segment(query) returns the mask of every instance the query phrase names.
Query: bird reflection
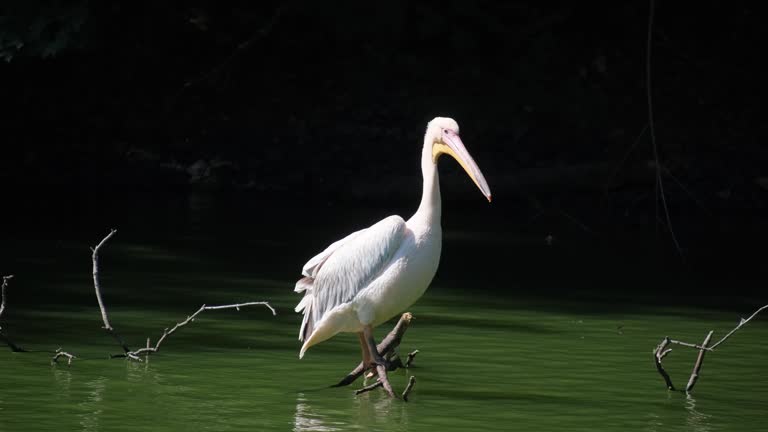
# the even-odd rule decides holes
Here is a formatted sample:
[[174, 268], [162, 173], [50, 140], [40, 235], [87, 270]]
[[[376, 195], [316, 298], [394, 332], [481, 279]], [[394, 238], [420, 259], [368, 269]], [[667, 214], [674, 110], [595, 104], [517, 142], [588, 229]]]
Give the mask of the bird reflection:
[[296, 432], [311, 431], [333, 431], [340, 430], [339, 428], [329, 424], [325, 418], [325, 416], [313, 408], [308, 402], [303, 393], [299, 393], [297, 397], [296, 410], [294, 421], [294, 426], [293, 430]]
[[321, 396], [314, 399], [304, 393], [298, 393], [294, 421], [294, 431], [327, 431], [348, 430], [352, 427], [363, 428], [363, 430], [375, 429], [383, 427], [407, 430], [408, 426], [407, 404], [399, 400], [390, 398], [380, 391], [374, 391], [355, 397], [350, 394], [328, 399]]

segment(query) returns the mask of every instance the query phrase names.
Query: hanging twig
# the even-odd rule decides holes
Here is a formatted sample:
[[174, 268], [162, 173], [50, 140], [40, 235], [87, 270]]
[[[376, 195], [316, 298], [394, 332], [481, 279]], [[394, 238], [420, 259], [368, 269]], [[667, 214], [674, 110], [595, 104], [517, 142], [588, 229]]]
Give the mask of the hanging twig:
[[259, 301], [261, 302], [251, 302], [227, 305], [210, 306], [202, 305], [196, 312], [189, 316], [183, 321], [178, 323], [171, 329], [166, 328], [154, 347], [150, 346], [150, 340], [147, 338], [147, 347], [134, 351], [130, 351], [122, 354], [110, 356], [113, 358], [126, 357], [136, 360], [141, 361], [141, 356], [147, 356], [150, 354], [158, 352], [162, 343], [170, 336], [181, 328], [193, 322], [198, 315], [204, 311], [209, 310], [234, 309], [238, 310], [243, 307], [258, 305], [263, 305], [270, 309], [273, 315], [277, 315], [275, 309], [267, 302]]
[[270, 19], [259, 29], [252, 34], [249, 38], [238, 44], [236, 48], [222, 61], [217, 65], [208, 71], [200, 75], [196, 78], [187, 81], [174, 99], [180, 95], [185, 89], [206, 81], [219, 74], [223, 71], [238, 57], [253, 45], [256, 41], [269, 35], [282, 17], [286, 8], [284, 5], [277, 7]]
[[659, 373], [663, 378], [669, 390], [675, 390], [670, 377], [663, 367], [662, 362], [663, 358], [673, 350], [667, 347], [672, 344], [676, 344], [682, 346], [697, 349], [699, 353], [688, 382], [684, 391], [685, 393], [691, 392], [699, 377], [704, 358], [706, 352], [714, 352], [717, 347], [723, 343], [761, 312], [768, 309], [768, 305], [764, 305], [758, 309], [746, 319], [742, 318], [738, 325], [717, 342], [711, 345], [710, 342], [714, 331], [710, 331], [700, 345], [671, 339], [666, 336], [654, 351], [654, 362]]
[[[8, 281], [14, 277], [13, 275], [2, 276], [2, 284], [0, 287], [0, 317], [1, 319], [6, 307], [6, 289], [8, 286]], [[25, 350], [16, 344], [6, 335], [1, 326], [0, 327], [0, 339], [14, 352], [25, 352]]]
[[657, 209], [656, 213], [658, 216], [658, 203], [660, 198], [666, 221], [672, 239], [678, 253], [682, 258], [683, 254], [672, 225], [671, 219], [664, 189], [658, 148], [656, 140], [654, 118], [653, 114], [652, 93], [651, 67], [652, 37], [654, 21], [655, 5], [654, 0], [649, 0], [649, 12], [647, 36], [646, 57], [646, 87], [648, 111], [648, 125], [654, 160], [655, 160], [656, 180], [656, 190], [657, 198], [656, 203]]

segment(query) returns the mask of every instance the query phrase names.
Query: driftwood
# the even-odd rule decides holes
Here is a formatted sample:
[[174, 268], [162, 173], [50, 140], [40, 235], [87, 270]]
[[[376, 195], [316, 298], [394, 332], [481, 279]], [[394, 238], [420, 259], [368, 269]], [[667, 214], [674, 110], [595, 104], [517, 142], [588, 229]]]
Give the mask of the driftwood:
[[716, 348], [727, 340], [762, 311], [768, 309], [768, 304], [758, 309], [746, 319], [742, 318], [737, 326], [729, 332], [714, 344], [709, 344], [715, 331], [709, 331], [704, 340], [701, 344], [697, 344], [675, 340], [665, 337], [653, 352], [654, 363], [658, 372], [664, 380], [668, 390], [677, 390], [672, 382], [671, 378], [662, 365], [662, 361], [672, 350], [669, 346], [673, 344], [696, 349], [699, 351], [698, 355], [685, 389], [680, 391], [687, 393], [692, 391], [699, 378], [705, 355], [708, 352], [714, 352]]
[[[2, 276], [2, 284], [0, 287], [0, 317], [1, 319], [6, 307], [6, 290], [8, 286], [8, 281], [14, 277], [13, 275]], [[0, 340], [6, 344], [13, 352], [25, 352], [25, 350], [18, 345], [13, 342], [0, 326]]]
[[[395, 396], [394, 392], [388, 380], [387, 375], [387, 371], [393, 371], [399, 368], [409, 368], [418, 352], [420, 351], [416, 350], [408, 354], [405, 363], [397, 353], [396, 349], [399, 345], [413, 318], [412, 313], [406, 312], [401, 317], [395, 326], [383, 340], [376, 347], [379, 354], [387, 361], [387, 365], [377, 365], [374, 372], [369, 365], [365, 365], [362, 361], [340, 381], [331, 387], [336, 387], [347, 386], [353, 382], [367, 371], [370, 371], [366, 378], [372, 377], [378, 375], [377, 381], [372, 384], [363, 387], [355, 391], [355, 394], [361, 394], [375, 389], [381, 387], [391, 396]], [[415, 377], [412, 376], [408, 385], [402, 395], [403, 400], [407, 401], [408, 394], [411, 392], [415, 383]]]
[[77, 357], [69, 353], [64, 351], [63, 352], [61, 348], [58, 348], [55, 352], [55, 354], [51, 360], [52, 363], [58, 364], [58, 360], [62, 357], [67, 358], [67, 366], [71, 366], [72, 360], [77, 358]]
[[[171, 335], [183, 327], [193, 322], [198, 315], [204, 311], [209, 310], [234, 309], [238, 310], [242, 307], [258, 305], [263, 305], [270, 309], [273, 315], [277, 315], [275, 309], [266, 302], [261, 301], [257, 302], [250, 302], [226, 305], [211, 306], [203, 305], [195, 312], [169, 330], [168, 328], [164, 329], [163, 333], [154, 346], [151, 346], [149, 338], [145, 347], [137, 350], [131, 350], [122, 338], [115, 330], [110, 323], [108, 315], [101, 292], [101, 287], [99, 279], [99, 266], [98, 259], [100, 250], [108, 240], [112, 238], [117, 231], [113, 229], [101, 241], [98, 245], [92, 248], [92, 258], [93, 280], [95, 292], [99, 306], [104, 327], [103, 328], [114, 338], [123, 350], [123, 354], [111, 355], [110, 358], [126, 358], [138, 361], [142, 361], [141, 357], [146, 356], [158, 352], [162, 343]], [[68, 357], [70, 363], [74, 356], [69, 357], [68, 354], [57, 351], [56, 355], [53, 359], [54, 363], [61, 356]]]

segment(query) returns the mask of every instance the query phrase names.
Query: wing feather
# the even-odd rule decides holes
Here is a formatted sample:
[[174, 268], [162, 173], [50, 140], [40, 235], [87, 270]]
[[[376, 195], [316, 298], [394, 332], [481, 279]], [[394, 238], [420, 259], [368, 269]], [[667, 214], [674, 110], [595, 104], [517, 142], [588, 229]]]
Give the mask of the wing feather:
[[333, 244], [307, 262], [302, 272], [306, 276], [297, 282], [295, 291], [304, 292], [305, 296], [296, 307], [297, 312], [303, 311], [304, 317], [299, 334], [299, 340], [306, 340], [311, 334], [326, 313], [335, 307], [350, 301], [385, 269], [400, 246], [406, 231], [405, 222], [400, 216], [390, 216], [368, 228], [356, 232]]

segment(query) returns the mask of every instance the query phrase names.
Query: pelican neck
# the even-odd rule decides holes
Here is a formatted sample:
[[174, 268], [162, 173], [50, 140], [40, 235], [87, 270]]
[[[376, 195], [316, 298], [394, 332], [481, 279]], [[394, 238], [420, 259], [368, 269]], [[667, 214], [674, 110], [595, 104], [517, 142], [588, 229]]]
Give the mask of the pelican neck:
[[423, 188], [421, 201], [417, 210], [412, 219], [417, 219], [431, 225], [434, 224], [440, 225], [441, 219], [441, 200], [438, 171], [436, 163], [432, 157], [432, 145], [425, 142], [422, 153], [421, 163], [421, 167], [423, 178]]

